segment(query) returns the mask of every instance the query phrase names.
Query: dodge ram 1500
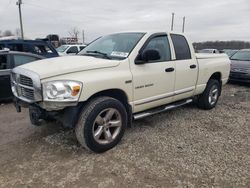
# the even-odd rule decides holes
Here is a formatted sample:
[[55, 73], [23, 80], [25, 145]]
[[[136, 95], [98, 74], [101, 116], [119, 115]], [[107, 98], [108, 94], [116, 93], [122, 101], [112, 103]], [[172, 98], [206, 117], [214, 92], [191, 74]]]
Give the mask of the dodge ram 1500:
[[79, 143], [86, 148], [98, 153], [106, 151], [115, 146], [121, 139], [127, 126], [131, 125], [133, 120], [146, 117], [150, 115], [169, 110], [195, 101], [201, 109], [211, 109], [215, 107], [221, 92], [222, 86], [228, 81], [230, 69], [230, 62], [227, 56], [223, 54], [195, 54], [192, 44], [182, 34], [163, 32], [126, 32], [117, 33], [101, 37], [90, 44], [76, 56], [62, 57], [42, 60], [27, 64], [13, 69], [11, 74], [12, 86], [17, 111], [21, 111], [21, 107], [28, 107], [32, 124], [39, 125], [44, 121], [54, 119], [61, 122], [64, 126], [74, 128]]

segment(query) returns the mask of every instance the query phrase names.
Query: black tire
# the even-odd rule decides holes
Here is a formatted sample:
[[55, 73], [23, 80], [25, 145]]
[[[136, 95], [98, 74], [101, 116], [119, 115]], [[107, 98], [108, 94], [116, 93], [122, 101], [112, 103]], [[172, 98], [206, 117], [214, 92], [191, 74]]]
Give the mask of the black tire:
[[[219, 97], [221, 93], [221, 85], [219, 81], [214, 79], [210, 79], [207, 84], [205, 91], [199, 96], [198, 95], [197, 106], [202, 109], [209, 110], [215, 107], [218, 101]], [[217, 88], [217, 90], [218, 88], [217, 97], [212, 103], [211, 100], [209, 99], [211, 91], [214, 89]]]
[[[127, 115], [126, 110], [123, 104], [119, 101], [113, 98], [109, 97], [98, 97], [88, 102], [80, 114], [80, 116], [77, 124], [75, 128], [75, 131], [77, 139], [80, 144], [87, 149], [97, 153], [101, 153], [106, 151], [112, 148], [118, 144], [123, 136], [127, 125]], [[118, 114], [120, 119], [121, 119], [121, 123], [120, 128], [116, 135], [112, 141], [108, 140], [111, 143], [99, 143], [94, 136], [95, 132], [94, 133], [94, 129], [96, 126], [101, 127], [105, 127], [96, 124], [97, 120], [97, 117], [100, 117], [102, 112], [106, 110], [105, 109], [109, 110], [110, 109], [114, 109], [117, 114]], [[106, 137], [106, 132], [102, 133], [101, 137]], [[105, 125], [108, 124], [106, 120], [105, 121]], [[111, 133], [111, 129], [110, 127], [109, 133]], [[103, 118], [104, 119], [106, 118], [106, 114]], [[106, 128], [102, 128], [107, 131]]]

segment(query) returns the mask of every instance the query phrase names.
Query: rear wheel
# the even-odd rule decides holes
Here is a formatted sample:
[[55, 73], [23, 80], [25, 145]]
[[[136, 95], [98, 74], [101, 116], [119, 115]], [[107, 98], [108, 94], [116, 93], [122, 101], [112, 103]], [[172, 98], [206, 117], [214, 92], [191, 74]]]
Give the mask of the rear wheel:
[[98, 153], [104, 152], [114, 147], [121, 139], [124, 133], [127, 122], [127, 115], [126, 110], [121, 102], [113, 98], [107, 97], [101, 97], [91, 100], [85, 107], [82, 111], [78, 122], [75, 129], [77, 139], [81, 145], [88, 149]]
[[203, 109], [211, 109], [215, 107], [218, 101], [221, 91], [221, 85], [218, 80], [210, 79], [207, 84], [205, 91], [198, 97], [197, 103], [198, 107], [202, 108]]

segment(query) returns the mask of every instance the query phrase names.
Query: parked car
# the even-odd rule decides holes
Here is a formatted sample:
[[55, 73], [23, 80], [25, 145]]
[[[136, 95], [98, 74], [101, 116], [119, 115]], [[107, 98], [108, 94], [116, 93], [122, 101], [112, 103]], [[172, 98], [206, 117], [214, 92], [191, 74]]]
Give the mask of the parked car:
[[231, 64], [230, 79], [231, 81], [246, 82], [250, 83], [250, 49], [242, 49], [244, 50], [240, 50], [233, 55], [230, 59], [231, 59]]
[[45, 57], [41, 56], [35, 54], [20, 52], [5, 50], [0, 50], [0, 86], [1, 90], [0, 95], [0, 100], [2, 100], [11, 99], [13, 96], [11, 91], [10, 72], [11, 69], [20, 65], [21, 65], [34, 61], [39, 60], [44, 58]]
[[62, 56], [71, 55], [75, 55], [86, 47], [86, 45], [62, 45], [56, 49], [59, 55]]
[[223, 49], [225, 50], [221, 50], [221, 53], [225, 53], [229, 56], [227, 57], [230, 57], [235, 54], [235, 53], [239, 51], [240, 50], [227, 49]]
[[23, 40], [17, 39], [19, 40], [12, 39], [14, 40], [0, 40], [0, 48], [7, 48], [13, 51], [27, 52], [35, 54], [46, 57], [46, 58], [57, 57], [59, 56], [57, 52], [53, 46], [48, 42], [41, 40]]
[[[55, 119], [59, 121], [66, 127], [70, 127], [75, 129], [77, 139], [81, 145], [95, 152], [103, 152], [115, 146], [121, 139], [127, 125], [131, 125], [133, 119], [139, 119], [154, 114], [165, 111], [190, 103], [195, 99], [200, 108], [208, 110], [215, 107], [221, 93], [222, 87], [228, 80], [230, 69], [230, 61], [226, 54], [195, 54], [192, 44], [181, 34], [162, 32], [157, 33], [151, 32], [130, 32], [126, 33], [117, 33], [101, 37], [90, 44], [76, 56], [48, 59], [21, 66], [12, 70], [12, 90], [15, 96], [17, 112], [21, 110], [21, 106], [29, 107], [31, 123], [39, 126], [43, 120]], [[26, 93], [19, 92], [23, 88], [28, 88]], [[18, 79], [23, 76], [29, 82]]]
[[208, 53], [219, 54], [220, 53], [219, 50], [215, 49], [204, 49], [197, 51], [200, 53]]

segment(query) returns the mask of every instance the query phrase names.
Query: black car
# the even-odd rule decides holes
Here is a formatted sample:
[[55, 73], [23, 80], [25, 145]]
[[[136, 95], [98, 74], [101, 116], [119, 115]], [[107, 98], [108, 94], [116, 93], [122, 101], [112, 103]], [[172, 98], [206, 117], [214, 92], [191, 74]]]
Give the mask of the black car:
[[57, 52], [53, 46], [48, 42], [41, 40], [23, 40], [17, 39], [19, 40], [13, 39], [9, 40], [0, 40], [0, 49], [7, 48], [13, 51], [27, 52], [43, 56], [47, 58], [56, 57], [58, 57], [59, 56]]
[[45, 57], [41, 56], [35, 54], [20, 52], [5, 50], [0, 50], [0, 100], [5, 100], [10, 99], [12, 98], [12, 94], [10, 80], [10, 70], [15, 67], [21, 65], [34, 61], [39, 60], [44, 58]]
[[245, 82], [250, 83], [250, 49], [244, 49], [237, 52], [230, 58], [231, 60], [231, 67], [230, 76], [230, 80], [233, 81]]

